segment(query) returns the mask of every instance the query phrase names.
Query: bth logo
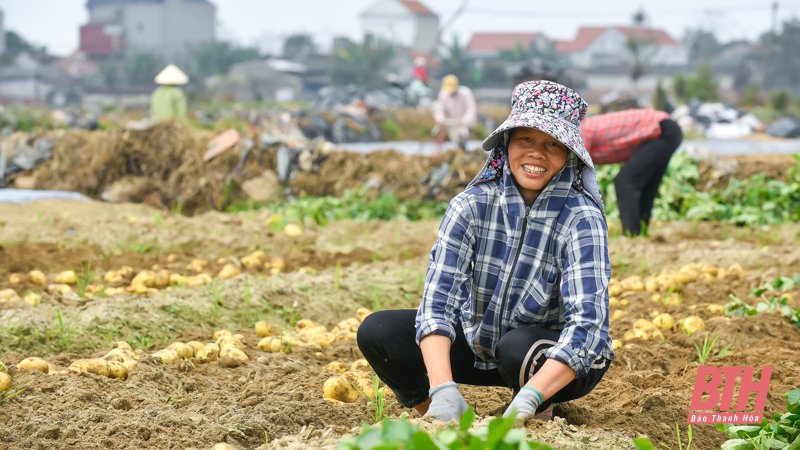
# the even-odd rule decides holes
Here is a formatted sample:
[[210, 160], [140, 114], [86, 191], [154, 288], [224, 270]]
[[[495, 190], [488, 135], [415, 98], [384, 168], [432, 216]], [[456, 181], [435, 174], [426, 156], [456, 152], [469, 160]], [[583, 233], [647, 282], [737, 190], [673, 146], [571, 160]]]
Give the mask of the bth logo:
[[[690, 412], [687, 417], [687, 423], [697, 424], [702, 423], [733, 423], [738, 424], [757, 423], [761, 422], [768, 393], [772, 370], [772, 366], [764, 366], [758, 381], [753, 381], [754, 370], [753, 366], [699, 366], [690, 407]], [[746, 411], [751, 393], [756, 393], [756, 397], [753, 411]], [[741, 377], [735, 409], [732, 408], [734, 392], [736, 388], [736, 379]], [[695, 413], [694, 411], [715, 411], [719, 405], [718, 412]], [[707, 393], [708, 399], [702, 400]]]

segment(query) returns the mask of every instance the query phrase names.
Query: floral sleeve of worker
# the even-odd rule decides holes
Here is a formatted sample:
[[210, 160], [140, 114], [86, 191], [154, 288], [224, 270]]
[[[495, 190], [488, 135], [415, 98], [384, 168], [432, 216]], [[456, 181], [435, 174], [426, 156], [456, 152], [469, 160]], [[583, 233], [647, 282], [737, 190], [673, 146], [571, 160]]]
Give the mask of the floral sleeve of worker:
[[607, 347], [609, 336], [608, 285], [610, 277], [610, 262], [608, 254], [608, 234], [605, 220], [599, 212], [587, 212], [580, 215], [574, 220], [564, 246], [561, 291], [563, 301], [565, 325], [561, 333], [558, 343], [547, 351], [546, 356], [558, 360], [574, 369], [578, 377], [586, 375], [593, 364]]
[[435, 334], [449, 336], [452, 342], [455, 338], [455, 324], [458, 319], [457, 312], [461, 304], [469, 299], [475, 238], [471, 225], [471, 214], [466, 198], [463, 194], [454, 198], [449, 205], [439, 228], [437, 239], [432, 249], [427, 270], [422, 299], [416, 318], [416, 337], [418, 342], [427, 335]]

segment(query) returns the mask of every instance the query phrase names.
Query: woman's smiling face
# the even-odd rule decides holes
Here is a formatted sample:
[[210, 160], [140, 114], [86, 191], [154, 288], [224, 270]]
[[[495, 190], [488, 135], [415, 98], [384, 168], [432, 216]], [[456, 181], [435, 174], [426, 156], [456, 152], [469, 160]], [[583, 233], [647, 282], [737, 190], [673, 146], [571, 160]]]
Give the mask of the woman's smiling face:
[[566, 146], [548, 134], [536, 129], [519, 127], [512, 130], [508, 145], [509, 166], [519, 189], [527, 205], [532, 204], [539, 194], [547, 185], [552, 178], [561, 171], [566, 162], [569, 150]]

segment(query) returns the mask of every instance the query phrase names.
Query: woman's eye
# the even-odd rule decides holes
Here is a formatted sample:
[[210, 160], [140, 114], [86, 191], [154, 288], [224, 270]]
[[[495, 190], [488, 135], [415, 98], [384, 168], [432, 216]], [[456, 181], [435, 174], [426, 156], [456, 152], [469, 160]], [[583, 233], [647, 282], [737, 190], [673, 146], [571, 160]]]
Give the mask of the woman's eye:
[[547, 144], [549, 147], [553, 147], [560, 148], [560, 143], [556, 141], [548, 141]]

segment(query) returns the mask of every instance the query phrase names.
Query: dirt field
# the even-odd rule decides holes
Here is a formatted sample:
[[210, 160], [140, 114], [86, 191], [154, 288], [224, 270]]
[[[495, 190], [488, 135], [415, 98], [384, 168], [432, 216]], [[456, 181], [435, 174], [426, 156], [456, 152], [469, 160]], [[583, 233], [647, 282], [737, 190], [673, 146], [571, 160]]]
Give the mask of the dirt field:
[[[17, 385], [26, 388], [19, 395], [0, 404], [0, 442], [3, 448], [209, 448], [222, 441], [239, 448], [329, 448], [373, 418], [373, 405], [364, 397], [353, 403], [336, 403], [322, 399], [322, 382], [336, 374], [325, 366], [336, 360], [348, 366], [361, 357], [354, 342], [343, 337], [325, 348], [294, 346], [275, 353], [261, 351], [252, 325], [262, 319], [282, 330], [291, 330], [300, 317], [330, 327], [354, 315], [357, 309], [412, 308], [418, 304], [429, 250], [435, 237], [438, 222], [335, 222], [325, 227], [307, 226], [299, 236], [268, 232], [269, 213], [263, 211], [233, 215], [211, 212], [188, 218], [140, 205], [87, 202], [41, 202], [24, 205], [0, 204], [0, 291], [11, 288], [22, 298], [28, 291], [42, 293], [41, 304], [33, 306], [21, 300], [0, 302], [0, 356]], [[631, 239], [612, 235], [611, 246], [614, 279], [676, 272], [686, 264], [699, 263], [726, 268], [740, 263], [744, 275], [711, 276], [688, 282], [680, 291], [682, 304], [665, 305], [651, 299], [653, 292], [628, 292], [618, 297], [628, 304], [611, 309], [627, 312], [611, 322], [612, 336], [620, 339], [638, 318], [650, 318], [653, 311], [672, 313], [678, 320], [693, 313], [705, 319], [707, 329], [690, 337], [677, 330], [664, 331], [665, 341], [627, 341], [600, 385], [589, 396], [557, 407], [555, 421], [529, 423], [530, 436], [564, 449], [633, 448], [632, 438], [644, 434], [664, 448], [677, 448], [676, 423], [684, 430], [697, 366], [694, 344], [701, 344], [706, 332], [718, 336], [718, 348], [730, 345], [728, 356], [711, 356], [711, 365], [774, 366], [766, 412], [783, 411], [783, 394], [800, 384], [800, 330], [775, 314], [728, 318], [708, 311], [707, 304], [726, 304], [731, 293], [754, 304], [749, 290], [779, 276], [800, 273], [800, 225], [748, 228], [708, 224], [654, 224], [649, 238]], [[176, 341], [211, 341], [213, 332], [222, 328], [243, 335], [249, 362], [238, 364], [226, 359], [205, 364], [187, 360], [175, 366], [144, 356], [125, 379], [60, 373], [77, 359], [104, 355], [120, 340], [151, 354]], [[208, 284], [105, 295], [104, 274], [127, 265], [134, 270], [164, 270], [187, 277], [201, 273], [187, 267], [199, 258], [207, 261]], [[502, 412], [511, 396], [507, 388], [465, 388], [465, 397], [483, 419]], [[71, 292], [52, 294], [26, 277], [34, 268], [43, 272], [51, 285], [59, 272], [72, 269], [87, 283], [82, 297], [73, 284]], [[217, 275], [228, 264], [238, 267], [255, 250], [262, 250], [268, 263], [223, 281]], [[694, 449], [717, 448], [725, 437], [708, 425], [694, 426]], [[50, 374], [20, 372], [14, 366], [30, 355], [43, 358], [54, 367]], [[389, 396], [386, 414], [392, 418], [408, 413]]]

